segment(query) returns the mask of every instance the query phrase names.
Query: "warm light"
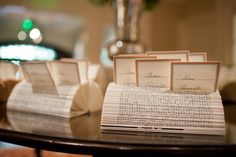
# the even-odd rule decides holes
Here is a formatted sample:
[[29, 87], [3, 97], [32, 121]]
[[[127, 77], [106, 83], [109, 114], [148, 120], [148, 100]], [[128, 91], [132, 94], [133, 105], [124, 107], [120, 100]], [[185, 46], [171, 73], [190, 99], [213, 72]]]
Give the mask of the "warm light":
[[26, 39], [27, 35], [26, 34], [24, 31], [20, 31], [18, 34], [18, 39], [22, 41]]
[[36, 44], [39, 44], [42, 40], [43, 38], [41, 34], [40, 37], [36, 39], [35, 39], [32, 41]]
[[40, 38], [41, 34], [42, 33], [38, 30], [40, 29], [35, 28], [31, 30], [29, 34], [30, 38], [34, 40], [38, 40], [36, 39]]
[[123, 46], [123, 42], [121, 41], [117, 41], [116, 44], [117, 47], [122, 47]]

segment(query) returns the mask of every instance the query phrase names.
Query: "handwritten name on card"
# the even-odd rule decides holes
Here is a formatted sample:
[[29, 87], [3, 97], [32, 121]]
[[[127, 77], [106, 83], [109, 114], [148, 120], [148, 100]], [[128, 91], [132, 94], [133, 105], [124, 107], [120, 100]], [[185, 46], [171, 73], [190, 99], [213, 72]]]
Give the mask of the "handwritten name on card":
[[180, 59], [182, 63], [183, 62], [187, 62], [188, 60], [188, 56], [189, 52], [188, 50], [184, 50], [182, 51], [150, 51], [146, 52], [147, 56], [156, 56], [158, 60], [159, 59]]
[[56, 94], [57, 92], [55, 85], [49, 70], [46, 62], [40, 62], [34, 61], [32, 62], [26, 62], [22, 64], [22, 67], [27, 74], [28, 78], [29, 76], [30, 81], [32, 84], [33, 90], [34, 92], [43, 93], [51, 93]]
[[154, 59], [157, 57], [153, 56], [116, 56], [113, 58], [114, 66], [114, 81], [116, 84], [125, 85], [135, 85], [136, 83], [136, 77], [135, 64], [135, 60], [138, 59]]
[[208, 93], [215, 92], [217, 89], [220, 67], [220, 62], [182, 62], [177, 63], [171, 63], [171, 91], [176, 92], [193, 93], [197, 92], [202, 93]]
[[151, 87], [168, 88], [170, 87], [170, 83], [171, 67], [171, 62], [180, 62], [180, 60], [178, 59], [159, 59], [155, 60], [151, 59], [153, 60], [136, 60], [136, 84], [137, 86], [146, 87]]
[[189, 53], [189, 62], [203, 62], [207, 61], [207, 56], [206, 52], [200, 52], [198, 53]]
[[61, 85], [75, 85], [80, 83], [79, 71], [77, 62], [67, 62], [59, 61], [55, 61], [50, 63], [52, 68], [52, 70], [56, 84]]

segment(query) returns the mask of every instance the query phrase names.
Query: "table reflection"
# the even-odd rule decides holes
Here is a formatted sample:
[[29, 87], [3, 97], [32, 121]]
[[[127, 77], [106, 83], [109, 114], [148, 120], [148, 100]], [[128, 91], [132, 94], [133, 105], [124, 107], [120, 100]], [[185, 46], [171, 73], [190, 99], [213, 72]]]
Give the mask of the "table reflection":
[[[227, 143], [234, 143], [235, 140], [232, 140], [232, 125], [227, 122], [226, 124], [227, 132], [226, 136], [217, 136], [201, 135], [185, 134], [163, 133], [132, 132], [126, 131], [116, 131], [100, 130], [101, 113], [88, 114], [72, 118], [64, 118], [55, 116], [51, 116], [39, 114], [34, 114], [21, 112], [11, 111], [7, 111], [7, 115], [4, 122], [8, 122], [8, 129], [20, 132], [32, 133], [32, 134], [49, 136], [50, 137], [56, 137], [69, 138], [102, 142], [141, 144], [155, 144], [188, 145], [198, 145], [215, 144], [219, 145]], [[1, 125], [4, 123], [1, 119]]]
[[38, 114], [34, 114], [21, 112], [11, 111], [7, 111], [7, 117], [13, 130], [21, 132], [25, 132], [30, 133], [42, 135], [58, 137], [62, 137], [86, 139], [94, 140], [98, 138], [99, 137], [100, 123], [100, 119], [101, 113], [98, 113], [88, 114], [76, 117], [68, 118], [53, 116]]

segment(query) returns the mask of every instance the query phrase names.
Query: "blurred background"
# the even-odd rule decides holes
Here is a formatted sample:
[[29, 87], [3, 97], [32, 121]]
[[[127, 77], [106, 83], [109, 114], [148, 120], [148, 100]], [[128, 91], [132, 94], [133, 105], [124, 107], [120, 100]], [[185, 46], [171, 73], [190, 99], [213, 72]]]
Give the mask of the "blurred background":
[[[115, 20], [114, 15], [114, 11], [111, 5], [97, 5], [88, 0], [68, 0], [64, 1], [60, 0], [0, 0], [0, 41], [1, 47], [10, 43], [31, 43], [45, 46], [51, 48], [57, 49], [60, 53], [57, 55], [88, 59], [93, 62], [100, 62], [100, 57], [102, 49], [107, 39], [112, 37]], [[220, 60], [227, 65], [233, 65], [236, 61], [236, 8], [236, 0], [161, 0], [151, 11], [146, 11], [142, 13], [140, 25], [141, 42], [145, 45], [147, 50], [189, 50], [193, 52], [208, 52], [208, 60]], [[34, 30], [34, 35], [28, 36], [21, 32], [24, 19], [31, 19], [34, 27], [39, 30]], [[49, 53], [49, 57], [56, 57]], [[33, 37], [35, 39], [26, 39]]]

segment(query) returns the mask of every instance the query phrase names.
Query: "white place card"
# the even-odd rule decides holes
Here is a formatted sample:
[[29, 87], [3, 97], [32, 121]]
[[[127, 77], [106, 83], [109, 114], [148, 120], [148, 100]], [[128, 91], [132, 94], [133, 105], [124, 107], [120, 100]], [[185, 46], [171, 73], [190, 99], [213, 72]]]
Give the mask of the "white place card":
[[58, 61], [54, 61], [50, 63], [50, 64], [52, 71], [54, 80], [57, 86], [58, 85], [76, 85], [80, 84], [80, 78], [78, 66], [77, 62], [70, 62]]
[[16, 79], [16, 75], [18, 68], [16, 65], [10, 62], [2, 61], [0, 61], [0, 80], [3, 79], [1, 80], [8, 79]]
[[148, 60], [136, 60], [136, 85], [142, 87], [153, 87], [166, 88], [170, 88], [170, 84], [171, 66], [171, 62], [180, 62], [180, 59], [160, 59], [152, 60], [154, 59], [150, 59]]
[[32, 82], [33, 91], [39, 93], [49, 93], [56, 94], [57, 92], [54, 81], [49, 70], [46, 62], [32, 61], [34, 62], [24, 62], [22, 65], [23, 71], [25, 71], [26, 72], [28, 77], [29, 77], [31, 84]]
[[183, 50], [181, 51], [148, 51], [146, 52], [147, 56], [156, 56], [158, 60], [159, 59], [180, 59], [182, 63], [183, 62], [187, 62], [189, 60], [188, 57], [189, 51], [187, 50]]
[[78, 65], [80, 77], [80, 82], [83, 83], [87, 82], [88, 80], [88, 69], [89, 65], [88, 60], [79, 59], [69, 58], [62, 58], [59, 60], [67, 62], [76, 62]]
[[135, 60], [138, 59], [154, 59], [157, 57], [153, 56], [133, 56], [127, 55], [129, 56], [115, 56], [113, 57], [114, 67], [114, 81], [116, 84], [125, 85], [135, 85], [136, 83], [136, 77], [135, 64]]
[[198, 53], [194, 52], [196, 53], [189, 53], [189, 62], [203, 62], [207, 61], [207, 56], [206, 52], [196, 52]]
[[186, 93], [207, 93], [216, 92], [217, 88], [218, 81], [220, 69], [220, 62], [182, 62], [176, 63], [178, 62], [175, 62], [171, 63], [171, 91], [175, 92]]

